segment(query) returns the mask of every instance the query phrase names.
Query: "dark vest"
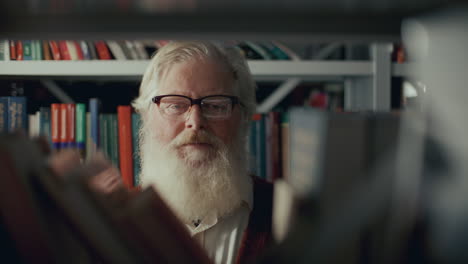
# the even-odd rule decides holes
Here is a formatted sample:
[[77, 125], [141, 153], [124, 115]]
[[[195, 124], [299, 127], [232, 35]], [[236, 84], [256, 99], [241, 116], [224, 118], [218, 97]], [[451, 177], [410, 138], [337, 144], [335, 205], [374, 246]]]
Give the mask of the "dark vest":
[[273, 192], [273, 184], [257, 177], [253, 177], [254, 189], [253, 209], [249, 218], [249, 222], [241, 243], [236, 261], [236, 263], [241, 263], [254, 262], [272, 242], [272, 214]]

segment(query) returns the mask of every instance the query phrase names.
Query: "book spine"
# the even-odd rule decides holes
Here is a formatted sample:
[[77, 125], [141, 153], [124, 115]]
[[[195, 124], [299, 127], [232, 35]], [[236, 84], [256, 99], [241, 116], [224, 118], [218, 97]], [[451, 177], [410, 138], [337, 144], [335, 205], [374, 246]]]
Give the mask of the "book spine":
[[119, 130], [119, 144], [120, 168], [123, 182], [129, 188], [133, 187], [133, 169], [132, 146], [131, 123], [131, 106], [118, 106], [117, 111], [118, 122]]
[[289, 126], [288, 113], [281, 113], [281, 156], [282, 174], [282, 178], [286, 180], [289, 178], [290, 170], [290, 154], [289, 156], [290, 151]]
[[112, 58], [109, 50], [108, 47], [104, 41], [96, 41], [95, 44], [96, 49], [98, 58], [101, 60], [111, 60]]
[[30, 59], [34, 60], [37, 60], [37, 53], [35, 40], [31, 40], [31, 56], [32, 58]]
[[7, 131], [12, 132], [22, 129], [27, 130], [28, 117], [27, 113], [26, 104], [26, 97], [20, 97], [11, 96], [7, 98], [8, 112], [7, 125]]
[[106, 114], [99, 113], [99, 141], [100, 143], [99, 148], [101, 151], [106, 157], [106, 158], [110, 159], [110, 156], [108, 152], [107, 129]]
[[60, 104], [60, 110], [59, 115], [61, 128], [60, 126], [60, 137], [59, 135], [60, 141], [60, 148], [63, 149], [67, 148], [68, 146], [67, 138], [68, 132], [68, 126], [67, 105], [65, 104]]
[[257, 163], [257, 175], [262, 178], [266, 180], [266, 157], [265, 136], [265, 118], [264, 114], [261, 114], [261, 118], [257, 121], [256, 122], [256, 133], [257, 133], [256, 137], [257, 141], [256, 143]]
[[39, 109], [40, 115], [40, 119], [39, 134], [47, 139], [50, 145], [51, 143], [52, 145], [51, 134], [51, 109], [48, 107], [40, 107]]
[[60, 51], [59, 45], [57, 41], [52, 40], [48, 42], [50, 43], [49, 44], [53, 60], [62, 60], [62, 57]]
[[100, 146], [99, 126], [100, 100], [97, 98], [92, 98], [89, 100], [90, 122], [91, 127], [90, 125], [91, 131], [90, 132], [91, 140], [91, 149], [88, 151], [91, 151], [91, 156], [95, 153]]
[[87, 43], [87, 42], [82, 40], [82, 41], [79, 42], [83, 55], [84, 60], [90, 60], [92, 59], [91, 56], [88, 44]]
[[7, 99], [4, 97], [0, 97], [0, 133], [8, 132], [7, 131], [8, 116], [8, 112]]
[[70, 60], [79, 60], [78, 55], [74, 41], [68, 40], [66, 41], [65, 41], [68, 52], [68, 53], [70, 56]]
[[115, 113], [110, 115], [110, 123], [109, 127], [110, 133], [110, 139], [111, 155], [111, 159], [113, 163], [117, 168], [119, 165], [119, 154], [118, 133], [118, 126], [117, 113], [116, 115]]
[[44, 58], [42, 43], [40, 40], [35, 40], [36, 54], [36, 59], [39, 60], [43, 60]]
[[93, 147], [91, 135], [91, 116], [90, 112], [86, 112], [86, 139], [85, 156], [86, 160], [90, 160], [93, 154], [92, 149], [93, 151]]
[[42, 49], [43, 59], [46, 60], [52, 60], [52, 58], [50, 50], [48, 41], [44, 40], [42, 42]]
[[5, 40], [0, 40], [0, 61], [3, 61], [7, 59], [7, 56], [6, 51], [9, 50], [9, 46], [5, 46]]
[[68, 48], [67, 41], [63, 40], [59, 40], [61, 41], [58, 41], [58, 45], [61, 59], [64, 60], [70, 60], [72, 59]]
[[56, 103], [52, 104], [51, 105], [51, 138], [53, 146], [53, 149], [58, 150], [60, 149], [60, 142], [61, 126], [60, 121], [61, 123], [60, 112], [60, 104]]
[[22, 40], [23, 54], [23, 60], [33, 60], [33, 52], [32, 41], [30, 40], [24, 40], [23, 42]]
[[76, 146], [79, 151], [82, 158], [84, 158], [85, 151], [86, 137], [86, 108], [85, 104], [81, 103], [77, 103], [79, 104], [76, 104], [76, 122], [75, 126], [76, 142]]
[[16, 60], [23, 60], [23, 42], [19, 40], [20, 41], [16, 41], [16, 56], [17, 54]]
[[10, 52], [10, 60], [17, 60], [17, 53], [16, 42], [14, 40], [10, 40], [9, 42]]
[[85, 59], [84, 56], [82, 48], [79, 41], [73, 41], [73, 45], [74, 44], [78, 59], [79, 60], [83, 60]]
[[97, 60], [99, 59], [97, 55], [95, 46], [93, 42], [92, 41], [88, 41], [86, 42], [89, 50], [90, 58], [92, 60]]
[[69, 148], [75, 148], [76, 146], [76, 136], [75, 132], [76, 116], [76, 108], [75, 104], [71, 103], [67, 103], [66, 106], [67, 112], [66, 110], [67, 118], [67, 137], [66, 141], [68, 149]]
[[133, 156], [133, 164], [134, 186], [139, 186], [141, 182], [140, 177], [140, 160], [139, 139], [139, 134], [141, 123], [141, 119], [139, 114], [137, 113], [132, 113], [132, 134]]

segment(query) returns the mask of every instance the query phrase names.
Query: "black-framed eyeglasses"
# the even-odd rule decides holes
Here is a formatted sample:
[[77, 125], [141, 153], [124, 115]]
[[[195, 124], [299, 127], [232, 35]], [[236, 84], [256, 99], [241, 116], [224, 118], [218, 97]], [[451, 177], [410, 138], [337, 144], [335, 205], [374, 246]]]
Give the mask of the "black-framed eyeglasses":
[[173, 118], [177, 117], [185, 113], [194, 105], [199, 105], [201, 109], [203, 116], [208, 119], [213, 119], [220, 120], [227, 119], [231, 116], [233, 109], [236, 104], [242, 105], [237, 96], [221, 95], [211, 95], [203, 97], [197, 99], [193, 99], [187, 96], [172, 94], [156, 96], [151, 100], [159, 106], [160, 112], [165, 116]]

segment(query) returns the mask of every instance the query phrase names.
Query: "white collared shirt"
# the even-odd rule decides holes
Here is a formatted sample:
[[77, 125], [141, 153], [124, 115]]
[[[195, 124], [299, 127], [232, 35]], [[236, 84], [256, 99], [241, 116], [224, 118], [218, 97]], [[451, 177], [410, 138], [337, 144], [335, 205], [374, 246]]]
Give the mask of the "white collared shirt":
[[219, 219], [214, 215], [209, 215], [198, 224], [198, 226], [192, 225], [186, 225], [192, 237], [201, 244], [206, 251], [207, 255], [217, 264], [226, 264], [235, 263], [245, 230], [246, 230], [251, 210], [253, 207], [253, 195], [251, 191], [243, 200], [241, 206], [225, 217]]

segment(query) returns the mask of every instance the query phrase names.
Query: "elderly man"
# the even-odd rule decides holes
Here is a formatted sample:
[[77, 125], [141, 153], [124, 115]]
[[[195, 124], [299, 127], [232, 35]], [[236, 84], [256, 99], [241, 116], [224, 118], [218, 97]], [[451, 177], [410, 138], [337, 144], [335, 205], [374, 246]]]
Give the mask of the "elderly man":
[[247, 259], [258, 255], [270, 239], [272, 190], [271, 186], [248, 175], [248, 167], [246, 141], [250, 118], [255, 109], [255, 85], [245, 60], [237, 50], [220, 47], [211, 43], [193, 42], [171, 42], [159, 50], [152, 60], [143, 77], [139, 96], [133, 103], [134, 108], [141, 114], [143, 125], [140, 132], [141, 167], [142, 171], [140, 175], [143, 187], [153, 186], [187, 227], [193, 238], [201, 244], [215, 263], [229, 263], [242, 262]]
[[[154, 187], [180, 220], [187, 228], [193, 238], [201, 244], [210, 258], [216, 263], [243, 263], [260, 255], [271, 240], [272, 185], [248, 174], [247, 150], [246, 141], [250, 118], [255, 108], [255, 84], [244, 59], [237, 50], [220, 47], [210, 43], [194, 42], [171, 42], [159, 50], [152, 60], [143, 77], [138, 98], [133, 102], [133, 106], [141, 115], [143, 123], [140, 133], [141, 179], [143, 187]], [[117, 169], [112, 167], [91, 179], [92, 186], [102, 192], [109, 193], [123, 186]], [[64, 153], [51, 157], [51, 167], [61, 176], [79, 163], [78, 153]]]

